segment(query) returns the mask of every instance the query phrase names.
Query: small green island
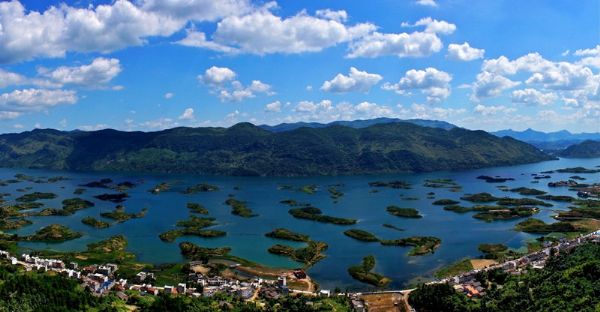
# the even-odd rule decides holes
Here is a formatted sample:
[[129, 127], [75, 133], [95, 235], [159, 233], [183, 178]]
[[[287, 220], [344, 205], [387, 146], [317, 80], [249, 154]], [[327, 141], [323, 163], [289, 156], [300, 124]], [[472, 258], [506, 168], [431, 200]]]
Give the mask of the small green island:
[[380, 240], [375, 235], [369, 232], [363, 230], [357, 229], [350, 229], [345, 231], [344, 230], [344, 234], [349, 237], [354, 238], [354, 239], [366, 242], [377, 242]]
[[90, 216], [86, 217], [81, 220], [82, 223], [98, 229], [102, 229], [107, 228], [111, 225], [109, 223], [95, 218]]
[[45, 192], [32, 192], [34, 193], [25, 194], [17, 198], [16, 199], [17, 202], [24, 203], [33, 202], [39, 200], [44, 200], [53, 199], [57, 197], [57, 195], [53, 193]]
[[394, 216], [406, 218], [422, 218], [422, 215], [419, 214], [419, 211], [413, 208], [402, 208], [397, 206], [391, 205], [386, 208], [387, 212]]
[[204, 206], [198, 203], [189, 202], [186, 206], [191, 212], [201, 214], [208, 214], [209, 212]]
[[61, 242], [71, 240], [78, 238], [82, 236], [82, 234], [74, 231], [63, 225], [57, 224], [51, 224], [35, 232], [35, 234], [25, 237], [25, 240], [29, 241], [50, 242]]
[[511, 192], [515, 192], [520, 194], [521, 195], [528, 195], [532, 196], [543, 195], [547, 193], [547, 192], [536, 189], [524, 187], [517, 187], [519, 188], [515, 188], [508, 190]]
[[96, 198], [103, 201], [109, 201], [115, 203], [121, 203], [125, 201], [129, 196], [127, 193], [115, 193], [113, 194], [106, 193], [94, 196]]
[[348, 269], [348, 273], [355, 279], [362, 282], [378, 287], [384, 287], [388, 285], [392, 280], [380, 274], [371, 271], [375, 268], [376, 261], [374, 255], [370, 255], [363, 258], [361, 264], [352, 266]]
[[186, 258], [190, 260], [205, 260], [212, 257], [219, 257], [226, 256], [231, 250], [231, 248], [227, 247], [210, 248], [206, 247], [202, 247], [190, 242], [180, 242], [179, 246], [181, 254]]
[[445, 206], [450, 205], [454, 205], [459, 204], [459, 201], [454, 200], [450, 199], [440, 199], [435, 201], [431, 204], [436, 205]]
[[205, 228], [217, 225], [214, 218], [200, 217], [192, 215], [188, 220], [184, 220], [177, 222], [178, 229], [170, 230], [159, 235], [159, 238], [163, 241], [168, 242], [172, 242], [176, 239], [181, 236], [197, 236], [207, 238], [221, 237], [226, 235], [226, 232], [218, 230], [206, 230]]
[[306, 247], [294, 248], [290, 246], [281, 244], [277, 244], [272, 246], [268, 249], [268, 252], [274, 254], [288, 257], [293, 260], [303, 263], [305, 267], [309, 267], [322, 260], [326, 256], [322, 253], [327, 250], [328, 246], [325, 242], [312, 241], [308, 241]]
[[441, 244], [441, 239], [436, 237], [428, 236], [415, 236], [411, 237], [393, 240], [380, 240], [380, 243], [385, 246], [414, 246], [409, 252], [409, 256], [415, 256], [424, 255], [429, 253], [433, 253]]
[[531, 218], [517, 224], [515, 228], [516, 230], [529, 233], [544, 234], [555, 232], [560, 232], [564, 233], [571, 232], [577, 232], [577, 230], [571, 223], [562, 221], [557, 222], [548, 224], [541, 220], [533, 218]]
[[500, 199], [487, 192], [481, 192], [483, 193], [479, 193], [467, 195], [460, 197], [460, 199], [471, 202], [478, 203], [485, 203], [498, 201]]
[[219, 187], [217, 186], [205, 183], [201, 183], [186, 188], [183, 192], [183, 194], [189, 194], [187, 195], [195, 194], [203, 192], [210, 192], [219, 191]]
[[140, 218], [144, 217], [147, 212], [147, 208], [143, 208], [140, 212], [136, 213], [128, 213], [125, 211], [125, 207], [121, 205], [117, 205], [113, 211], [109, 212], [104, 212], [100, 214], [103, 217], [115, 220], [118, 222], [124, 222], [131, 219]]
[[357, 220], [353, 219], [334, 217], [322, 214], [322, 212], [319, 208], [308, 206], [309, 207], [294, 208], [289, 210], [289, 212], [292, 216], [296, 218], [317, 221], [317, 222], [330, 223], [340, 225], [349, 225], [356, 224]]
[[161, 182], [149, 190], [147, 191], [150, 192], [152, 194], [156, 195], [166, 191], [170, 190], [171, 186], [169, 183], [165, 182]]
[[380, 181], [368, 182], [369, 186], [374, 187], [378, 187], [380, 188], [385, 187], [395, 189], [410, 189], [412, 188], [410, 183], [403, 181], [395, 180], [397, 181]]
[[283, 228], [278, 228], [274, 230], [265, 234], [266, 238], [267, 237], [286, 240], [300, 242], [306, 242], [310, 241], [310, 237], [308, 235], [297, 233], [287, 229]]
[[489, 222], [499, 220], [507, 220], [528, 217], [533, 215], [539, 212], [539, 208], [533, 207], [520, 207], [522, 206], [515, 207], [493, 206], [475, 206], [472, 211], [480, 211], [472, 216], [473, 218], [480, 219]]
[[238, 199], [230, 198], [225, 201], [225, 204], [231, 207], [232, 209], [231, 213], [234, 215], [241, 216], [239, 217], [249, 218], [258, 216], [258, 214], [253, 213], [253, 211], [249, 208], [248, 207], [246, 202], [237, 200]]

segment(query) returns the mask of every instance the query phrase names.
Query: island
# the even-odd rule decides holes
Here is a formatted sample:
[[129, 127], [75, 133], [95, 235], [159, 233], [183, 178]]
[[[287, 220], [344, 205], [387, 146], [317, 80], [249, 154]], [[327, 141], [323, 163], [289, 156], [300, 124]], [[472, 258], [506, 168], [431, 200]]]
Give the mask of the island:
[[205, 207], [198, 203], [195, 203], [191, 202], [186, 204], [187, 208], [192, 212], [200, 214], [208, 214], [209, 212]]
[[310, 241], [310, 237], [308, 235], [297, 233], [287, 229], [283, 228], [278, 228], [274, 230], [265, 234], [266, 237], [293, 241], [302, 242], [306, 242]]
[[111, 194], [105, 193], [99, 195], [93, 196], [96, 198], [103, 201], [109, 201], [115, 203], [121, 203], [125, 201], [129, 196], [129, 195], [125, 193], [121, 193]]
[[377, 287], [384, 287], [388, 285], [392, 280], [380, 274], [371, 271], [375, 268], [375, 258], [372, 254], [363, 258], [361, 264], [359, 265], [352, 266], [348, 269], [348, 273], [355, 279], [362, 282], [370, 284]]
[[460, 202], [455, 200], [449, 199], [440, 199], [435, 201], [431, 204], [435, 205], [439, 205], [443, 206], [450, 205], [455, 205], [459, 203]]
[[140, 212], [136, 213], [129, 213], [125, 212], [125, 207], [121, 205], [117, 205], [113, 211], [109, 212], [104, 212], [100, 214], [103, 217], [115, 220], [118, 222], [124, 222], [131, 219], [144, 217], [147, 212], [147, 208], [143, 208]]
[[424, 255], [429, 253], [433, 253], [441, 244], [441, 239], [436, 237], [428, 236], [415, 236], [411, 237], [393, 240], [380, 240], [380, 243], [385, 246], [414, 246], [409, 252], [409, 256], [415, 256]]
[[533, 196], [542, 195], [546, 194], [547, 192], [531, 188], [523, 187], [520, 187], [516, 188], [510, 189], [510, 192], [515, 192], [520, 194], [521, 195], [529, 195]]
[[369, 232], [363, 230], [357, 229], [351, 229], [344, 231], [345, 235], [355, 239], [358, 240], [366, 242], [378, 242], [379, 240], [376, 236]]
[[288, 211], [292, 216], [296, 218], [309, 220], [326, 223], [330, 223], [340, 225], [349, 225], [356, 224], [357, 220], [353, 219], [334, 217], [322, 214], [322, 212], [319, 208], [308, 206], [309, 207], [293, 208]]
[[394, 181], [380, 181], [368, 182], [369, 186], [374, 187], [385, 187], [395, 189], [411, 189], [411, 184], [407, 182], [403, 181], [399, 181], [398, 180]]
[[217, 186], [204, 183], [200, 183], [193, 186], [187, 187], [183, 192], [183, 194], [194, 194], [202, 192], [211, 192], [218, 191], [219, 187]]
[[419, 211], [413, 208], [402, 208], [397, 206], [391, 205], [386, 208], [387, 212], [394, 216], [406, 218], [422, 218], [422, 215], [419, 214]]
[[322, 253], [329, 248], [327, 244], [323, 242], [313, 241], [309, 241], [306, 247], [296, 248], [291, 247], [286, 245], [278, 244], [271, 246], [268, 250], [269, 253], [285, 256], [290, 258], [295, 261], [305, 264], [305, 267], [309, 267], [313, 265], [324, 258], [326, 256]]
[[53, 199], [57, 197], [57, 195], [53, 193], [45, 192], [32, 192], [34, 193], [25, 194], [17, 198], [16, 199], [17, 202], [24, 203], [33, 202], [38, 200], [42, 200]]
[[108, 228], [110, 225], [110, 224], [104, 221], [99, 220], [93, 217], [92, 217], [89, 216], [84, 218], [80, 221], [84, 224], [91, 226], [95, 228], [100, 229]]
[[70, 240], [78, 238], [82, 236], [82, 234], [74, 231], [63, 225], [57, 224], [51, 224], [35, 232], [35, 234], [25, 237], [25, 240], [30, 241], [48, 242], [50, 243], [61, 242]]
[[247, 203], [233, 198], [230, 198], [225, 201], [225, 204], [230, 206], [232, 209], [231, 213], [234, 215], [237, 215], [241, 217], [248, 218], [255, 217], [259, 215], [254, 213], [251, 209], [247, 207]]
[[208, 238], [221, 237], [226, 235], [226, 232], [218, 230], [206, 230], [205, 228], [217, 225], [214, 218], [200, 217], [195, 216], [191, 215], [189, 219], [180, 221], [175, 224], [180, 228], [176, 229], [170, 230], [159, 235], [159, 238], [163, 241], [169, 242], [173, 242], [177, 238], [181, 236], [186, 236], [190, 235]]
[[549, 224], [547, 224], [543, 221], [538, 219], [531, 218], [521, 222], [516, 225], [515, 229], [519, 231], [530, 233], [542, 234], [546, 234], [554, 232], [561, 232], [565, 233], [570, 232], [577, 232], [577, 230], [571, 223], [562, 221], [557, 222]]

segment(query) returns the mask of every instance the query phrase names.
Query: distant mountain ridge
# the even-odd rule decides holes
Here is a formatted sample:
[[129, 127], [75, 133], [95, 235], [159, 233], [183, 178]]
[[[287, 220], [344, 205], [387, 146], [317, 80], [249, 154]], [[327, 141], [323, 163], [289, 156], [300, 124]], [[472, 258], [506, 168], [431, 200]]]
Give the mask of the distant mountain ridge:
[[408, 119], [388, 118], [383, 117], [364, 120], [342, 121], [336, 121], [328, 123], [308, 122], [284, 123], [272, 126], [268, 125], [260, 125], [259, 127], [265, 130], [273, 132], [280, 132], [289, 131], [304, 127], [311, 128], [323, 128], [334, 125], [340, 125], [358, 129], [367, 127], [378, 124], [401, 122], [409, 123], [425, 127], [440, 128], [440, 129], [449, 130], [456, 127], [455, 125], [444, 121], [420, 119]]
[[412, 172], [467, 169], [536, 162], [553, 158], [526, 143], [510, 138], [499, 138], [483, 131], [474, 131], [458, 128], [448, 130], [420, 126], [405, 122], [379, 123], [359, 129], [334, 124], [324, 128], [302, 128], [281, 132], [270, 132], [249, 123], [240, 123], [228, 128], [176, 128], [153, 132], [126, 132], [109, 129], [89, 132], [79, 131], [66, 132], [49, 129], [41, 129], [15, 134], [0, 134], [0, 166], [76, 170], [158, 172], [167, 173], [171, 172], [216, 175], [304, 176], [313, 175], [341, 175]]
[[566, 130], [557, 131], [548, 133], [534, 130], [530, 128], [523, 131], [515, 131], [510, 129], [497, 131], [491, 133], [499, 137], [508, 136], [512, 137], [518, 140], [524, 141], [544, 150], [561, 150], [566, 148], [571, 145], [580, 143], [586, 140], [600, 140], [600, 133], [572, 133]]

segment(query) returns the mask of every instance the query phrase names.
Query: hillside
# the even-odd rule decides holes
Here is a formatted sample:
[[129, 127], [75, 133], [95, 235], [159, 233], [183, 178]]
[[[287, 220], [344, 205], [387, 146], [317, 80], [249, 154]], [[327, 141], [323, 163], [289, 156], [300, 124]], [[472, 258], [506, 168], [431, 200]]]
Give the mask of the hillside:
[[600, 141], [586, 140], [586, 141], [576, 144], [570, 146], [560, 153], [560, 156], [570, 158], [591, 158], [600, 157]]
[[364, 174], [465, 169], [533, 162], [550, 159], [548, 155], [527, 144], [511, 138], [499, 138], [482, 131], [472, 131], [460, 128], [448, 130], [418, 126], [410, 123], [396, 122], [375, 125], [358, 129], [337, 125], [324, 128], [304, 128], [283, 132], [270, 132], [248, 123], [241, 123], [228, 128], [176, 128], [155, 132], [123, 132], [110, 129], [90, 132], [77, 131], [67, 132], [46, 129], [20, 133], [0, 135], [0, 166], [80, 170], [102, 170], [188, 173], [200, 174], [282, 176]]

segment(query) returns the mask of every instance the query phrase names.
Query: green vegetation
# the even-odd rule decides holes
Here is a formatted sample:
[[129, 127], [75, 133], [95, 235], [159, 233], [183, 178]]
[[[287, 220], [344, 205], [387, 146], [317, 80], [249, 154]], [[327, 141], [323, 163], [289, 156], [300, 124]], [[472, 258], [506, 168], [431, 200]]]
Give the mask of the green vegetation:
[[251, 209], [247, 207], [247, 203], [246, 202], [237, 200], [233, 198], [230, 198], [225, 201], [225, 204], [229, 205], [232, 209], [231, 214], [236, 215], [246, 218], [255, 217], [259, 215], [254, 213]]
[[82, 195], [86, 190], [85, 188], [76, 188], [73, 193], [73, 194], [78, 195]]
[[344, 231], [345, 235], [361, 241], [370, 242], [376, 242], [380, 240], [376, 237], [376, 236], [369, 232], [363, 230], [357, 229], [351, 229]]
[[328, 247], [327, 243], [314, 241], [309, 241], [306, 247], [294, 248], [290, 246], [279, 244], [274, 245], [269, 248], [268, 252], [279, 255], [290, 257], [292, 260], [304, 263], [307, 268], [315, 264], [326, 257], [323, 253]]
[[143, 208], [140, 212], [136, 213], [129, 213], [125, 212], [125, 207], [121, 205], [117, 205], [115, 209], [116, 210], [114, 210], [110, 212], [104, 212], [100, 214], [103, 217], [115, 220], [119, 222], [124, 222], [131, 219], [136, 218], [140, 218], [144, 217], [147, 212], [147, 208]]
[[431, 204], [436, 205], [446, 206], [449, 205], [454, 205], [459, 204], [459, 201], [454, 200], [450, 199], [440, 199], [435, 201]]
[[484, 257], [490, 259], [497, 259], [501, 258], [501, 255], [507, 251], [508, 247], [502, 244], [479, 244], [478, 248], [480, 252], [484, 253]]
[[63, 207], [63, 215], [69, 215], [75, 213], [76, 211], [88, 208], [95, 206], [96, 205], [92, 202], [78, 198], [72, 198], [70, 199], [66, 199], [62, 201]]
[[53, 199], [57, 197], [57, 195], [53, 193], [41, 192], [32, 192], [34, 193], [24, 194], [24, 195], [17, 198], [16, 199], [17, 202], [24, 203], [35, 202], [33, 201], [42, 200]]
[[186, 236], [190, 235], [208, 238], [220, 237], [226, 235], [226, 232], [218, 230], [205, 230], [205, 228], [216, 225], [215, 218], [207, 218], [199, 217], [192, 215], [189, 220], [184, 220], [177, 222], [178, 229], [170, 230], [159, 235], [160, 239], [167, 242], [173, 242], [177, 238], [181, 236]]
[[345, 194], [338, 189], [338, 187], [341, 185], [333, 185], [328, 187], [328, 191], [330, 195], [330, 198], [336, 201], [344, 195]]
[[540, 200], [528, 198], [515, 198], [503, 197], [505, 198], [500, 198], [497, 202], [498, 205], [505, 206], [537, 206], [552, 207], [553, 205]]
[[84, 224], [91, 226], [95, 228], [102, 229], [107, 228], [111, 225], [110, 224], [104, 221], [99, 220], [93, 217], [92, 217], [89, 216], [84, 218], [80, 221]]
[[395, 216], [407, 218], [422, 218], [422, 215], [419, 214], [419, 211], [413, 208], [401, 208], [397, 206], [391, 205], [386, 208], [387, 212]]
[[202, 192], [209, 192], [218, 191], [219, 187], [217, 186], [204, 183], [203, 183], [198, 184], [187, 188], [182, 192], [185, 194], [194, 194]]
[[310, 185], [305, 185], [299, 188], [300, 191], [310, 195], [314, 194], [317, 190], [318, 189], [317, 185], [313, 184], [308, 184]]
[[561, 195], [539, 195], [541, 196], [536, 196], [536, 198], [544, 200], [548, 200], [562, 202], [571, 202], [575, 200], [575, 198], [571, 196]]
[[4, 231], [7, 230], [13, 230], [18, 229], [24, 226], [30, 225], [33, 223], [32, 222], [26, 219], [22, 218], [18, 218], [16, 219], [0, 219], [0, 230]]
[[488, 222], [499, 220], [507, 220], [519, 218], [528, 217], [533, 215], [539, 212], [539, 209], [534, 207], [514, 207], [508, 208], [492, 206], [477, 206], [473, 209], [478, 212], [478, 208], [482, 210], [485, 209], [485, 211], [480, 212], [473, 215], [473, 217], [477, 219], [481, 219]]
[[600, 284], [598, 277], [600, 270], [600, 244], [588, 243], [576, 248], [570, 252], [561, 252], [558, 256], [550, 258], [543, 269], [537, 270], [528, 270], [525, 274], [514, 276], [507, 274], [500, 270], [494, 270], [478, 274], [477, 278], [484, 286], [488, 285], [485, 296], [481, 299], [468, 299], [465, 295], [458, 293], [448, 284], [439, 284], [421, 285], [409, 295], [409, 304], [418, 311], [486, 312], [517, 311], [531, 312], [538, 311], [578, 311], [587, 312], [597, 311], [600, 304], [600, 298], [597, 294]]
[[561, 221], [549, 224], [547, 224], [541, 220], [537, 219], [531, 218], [517, 224], [515, 229], [519, 231], [531, 233], [545, 234], [555, 232], [577, 232], [576, 228], [570, 223]]
[[473, 208], [469, 207], [462, 206], [458, 205], [448, 205], [443, 207], [444, 210], [451, 211], [459, 213], [463, 213], [473, 211]]
[[396, 189], [411, 189], [411, 187], [410, 183], [403, 181], [390, 181], [386, 182], [380, 181], [376, 181], [374, 182], [369, 182], [369, 186], [374, 187], [386, 187]]
[[181, 242], [179, 245], [180, 250], [182, 255], [187, 258], [191, 260], [202, 260], [213, 257], [218, 257], [227, 255], [231, 250], [231, 248], [227, 247], [213, 248], [201, 247], [195, 244], [188, 242]]
[[436, 237], [426, 236], [414, 236], [411, 237], [393, 240], [380, 240], [381, 244], [385, 246], [413, 246], [413, 248], [409, 251], [409, 255], [412, 256], [425, 255], [423, 254], [432, 253], [441, 245], [441, 239]]
[[434, 275], [439, 278], [444, 278], [458, 275], [465, 272], [468, 272], [474, 269], [470, 259], [464, 259], [452, 264], [451, 264], [436, 271]]
[[546, 192], [544, 191], [539, 190], [531, 188], [523, 187], [520, 187], [516, 188], [510, 189], [510, 192], [515, 192], [520, 194], [521, 195], [529, 195], [534, 196], [546, 194]]
[[515, 180], [514, 178], [510, 178], [498, 177], [500, 176], [493, 177], [485, 175], [480, 175], [482, 176], [478, 176], [477, 179], [484, 180], [488, 183], [503, 183], [507, 181], [511, 181]]
[[209, 212], [205, 207], [200, 204], [189, 202], [191, 203], [187, 203], [187, 208], [191, 211], [195, 213], [204, 214], [208, 214]]
[[306, 207], [290, 209], [289, 212], [293, 217], [303, 219], [311, 220], [319, 222], [336, 224], [341, 225], [349, 225], [357, 223], [355, 219], [351, 219], [328, 216], [329, 215], [323, 215], [321, 209], [314, 207], [310, 206]]
[[577, 174], [592, 173], [596, 173], [600, 172], [600, 169], [589, 169], [582, 167], [570, 167], [568, 168], [564, 168], [556, 170], [556, 172], [563, 173], [573, 173]]
[[310, 237], [308, 235], [297, 233], [287, 229], [283, 228], [278, 228], [264, 235], [268, 237], [280, 239], [301, 242], [306, 242], [310, 241]]
[[374, 256], [370, 255], [362, 259], [362, 263], [359, 265], [352, 266], [348, 269], [348, 273], [355, 279], [362, 282], [370, 284], [377, 287], [384, 287], [388, 285], [391, 281], [390, 279], [378, 273], [372, 272], [375, 266], [375, 260]]
[[452, 179], [447, 179], [440, 178], [436, 179], [426, 179], [423, 185], [424, 187], [437, 188], [447, 188], [451, 190], [449, 191], [459, 191], [462, 187]]
[[51, 224], [35, 232], [35, 234], [26, 237], [25, 239], [29, 241], [54, 242], [61, 242], [78, 238], [83, 235], [70, 229], [65, 226], [57, 224]]

